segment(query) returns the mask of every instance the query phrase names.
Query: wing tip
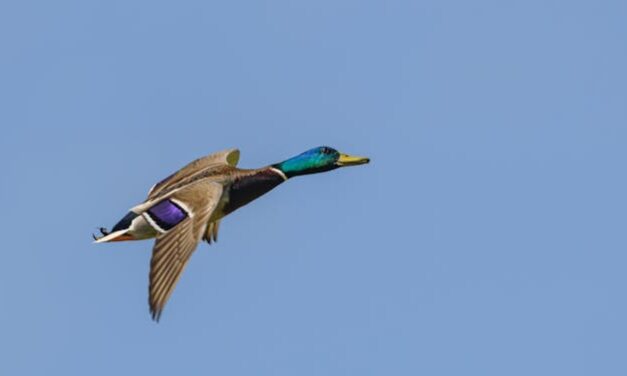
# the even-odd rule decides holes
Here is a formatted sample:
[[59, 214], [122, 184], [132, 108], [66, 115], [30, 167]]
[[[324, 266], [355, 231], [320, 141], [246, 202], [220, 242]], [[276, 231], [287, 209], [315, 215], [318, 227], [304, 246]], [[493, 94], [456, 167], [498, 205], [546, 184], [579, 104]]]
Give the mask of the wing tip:
[[151, 304], [150, 305], [150, 314], [152, 319], [155, 323], [159, 323], [161, 317], [162, 311], [163, 313], [163, 308], [158, 308]]

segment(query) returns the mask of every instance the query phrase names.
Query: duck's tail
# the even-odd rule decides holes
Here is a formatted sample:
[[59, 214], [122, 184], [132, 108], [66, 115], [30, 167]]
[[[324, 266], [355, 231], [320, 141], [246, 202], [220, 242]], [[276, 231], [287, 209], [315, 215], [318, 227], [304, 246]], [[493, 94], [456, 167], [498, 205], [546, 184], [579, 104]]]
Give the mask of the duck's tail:
[[127, 229], [111, 232], [106, 231], [106, 229], [99, 229], [103, 235], [101, 236], [92, 235], [94, 239], [94, 243], [102, 243], [107, 242], [120, 241], [135, 240], [135, 238], [127, 233]]
[[131, 211], [113, 227], [112, 231], [109, 231], [105, 228], [100, 228], [99, 230], [102, 236], [92, 235], [95, 243], [111, 242], [116, 241], [121, 241], [136, 240], [136, 237], [130, 234], [129, 231], [133, 221], [139, 215]]

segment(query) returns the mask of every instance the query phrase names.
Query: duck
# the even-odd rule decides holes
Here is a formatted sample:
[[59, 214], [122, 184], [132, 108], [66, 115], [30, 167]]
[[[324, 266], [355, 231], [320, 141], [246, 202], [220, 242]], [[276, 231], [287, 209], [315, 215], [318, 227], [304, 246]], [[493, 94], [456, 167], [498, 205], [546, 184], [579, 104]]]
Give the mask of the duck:
[[228, 149], [196, 159], [171, 175], [152, 186], [143, 202], [131, 208], [125, 216], [114, 225], [110, 231], [103, 227], [99, 228], [100, 235], [93, 235], [94, 243], [103, 243], [155, 239], [150, 263], [148, 300], [150, 313], [153, 320], [158, 322], [166, 304], [191, 256], [201, 241], [211, 243], [217, 241], [220, 222], [224, 217], [262, 196], [284, 182], [296, 177], [325, 172], [344, 167], [362, 165], [370, 162], [369, 158], [344, 154], [331, 147], [320, 146], [278, 163], [255, 169], [241, 169], [237, 167], [240, 156], [239, 149]]

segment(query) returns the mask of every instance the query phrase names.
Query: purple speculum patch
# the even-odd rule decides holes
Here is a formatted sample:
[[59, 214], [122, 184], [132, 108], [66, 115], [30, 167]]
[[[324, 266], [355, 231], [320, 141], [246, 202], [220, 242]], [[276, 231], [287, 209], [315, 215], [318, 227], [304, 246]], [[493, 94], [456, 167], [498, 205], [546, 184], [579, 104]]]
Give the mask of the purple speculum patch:
[[170, 200], [166, 199], [156, 204], [147, 211], [151, 219], [155, 221], [159, 227], [166, 231], [172, 228], [187, 217], [187, 213], [179, 206]]

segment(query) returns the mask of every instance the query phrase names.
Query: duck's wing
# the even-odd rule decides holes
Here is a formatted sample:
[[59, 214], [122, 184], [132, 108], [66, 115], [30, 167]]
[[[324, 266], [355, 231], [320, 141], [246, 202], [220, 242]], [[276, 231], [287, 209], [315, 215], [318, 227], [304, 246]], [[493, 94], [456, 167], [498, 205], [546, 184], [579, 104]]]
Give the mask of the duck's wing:
[[151, 200], [158, 197], [172, 187], [207, 169], [220, 166], [231, 166], [235, 167], [239, 161], [240, 153], [239, 149], [230, 149], [215, 153], [205, 156], [193, 161], [179, 170], [153, 186], [149, 191], [147, 200]]
[[205, 179], [199, 181], [179, 190], [157, 205], [173, 205], [169, 207], [164, 207], [157, 210], [148, 209], [148, 213], [154, 221], [161, 220], [167, 225], [167, 215], [184, 216], [184, 218], [158, 236], [153, 250], [150, 268], [149, 283], [149, 299], [150, 311], [154, 320], [158, 321], [165, 305], [193, 252], [204, 235], [211, 215], [219, 204], [223, 189], [222, 185]]

